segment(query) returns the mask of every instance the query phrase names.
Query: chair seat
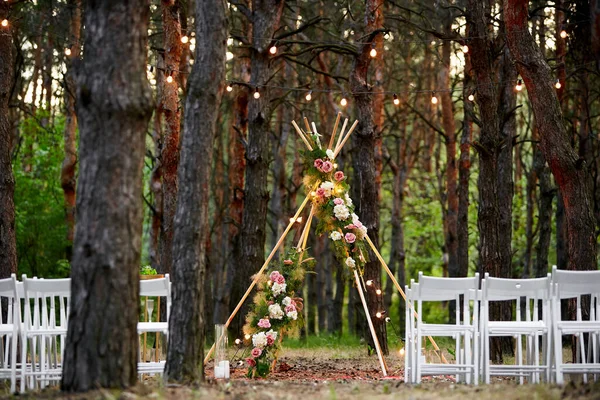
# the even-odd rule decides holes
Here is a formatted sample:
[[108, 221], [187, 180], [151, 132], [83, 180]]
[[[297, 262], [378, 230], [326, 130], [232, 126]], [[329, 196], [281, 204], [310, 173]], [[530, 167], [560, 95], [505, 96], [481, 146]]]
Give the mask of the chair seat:
[[440, 324], [429, 324], [423, 323], [420, 325], [421, 335], [444, 336], [453, 336], [453, 335], [467, 332], [474, 333], [476, 330], [474, 326], [470, 325], [462, 325]]
[[11, 334], [15, 333], [15, 326], [12, 324], [1, 324], [0, 327], [0, 335], [4, 335]]
[[597, 373], [600, 372], [600, 363], [574, 363], [570, 364], [561, 364], [560, 367], [561, 371], [565, 373], [584, 373], [593, 371]]
[[490, 321], [488, 325], [489, 334], [497, 336], [510, 336], [520, 334], [533, 334], [547, 332], [549, 328], [543, 321]]
[[600, 321], [559, 321], [556, 325], [559, 330], [564, 334], [570, 334], [582, 332], [600, 332]]
[[65, 327], [54, 327], [56, 328], [44, 327], [46, 328], [42, 328], [36, 329], [30, 328], [24, 331], [23, 334], [24, 334], [28, 337], [46, 335], [50, 336], [57, 335], [66, 335], [67, 333], [67, 328]]
[[147, 333], [151, 332], [168, 333], [168, 323], [166, 322], [139, 322], [137, 326], [138, 334]]

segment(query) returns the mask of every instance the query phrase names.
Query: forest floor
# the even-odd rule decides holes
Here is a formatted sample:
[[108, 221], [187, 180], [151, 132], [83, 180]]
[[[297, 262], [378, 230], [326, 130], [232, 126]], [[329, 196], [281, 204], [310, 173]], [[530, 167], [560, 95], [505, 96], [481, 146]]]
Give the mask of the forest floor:
[[56, 388], [18, 396], [23, 399], [122, 400], [145, 399], [165, 399], [258, 400], [266, 399], [341, 400], [350, 399], [359, 400], [382, 399], [496, 399], [500, 400], [517, 399], [600, 399], [600, 383], [592, 384], [571, 383], [563, 387], [551, 385], [519, 385], [512, 379], [495, 379], [493, 384], [476, 386], [456, 384], [452, 377], [425, 378], [422, 385], [406, 385], [403, 381], [402, 361], [397, 353], [386, 357], [390, 376], [383, 378], [376, 355], [368, 357], [362, 349], [314, 348], [309, 349], [287, 349], [280, 359], [278, 371], [270, 375], [268, 379], [247, 379], [245, 367], [232, 368], [231, 379], [227, 381], [213, 379], [212, 361], [206, 368], [206, 383], [194, 388], [171, 385], [163, 386], [159, 378], [149, 377], [133, 389], [124, 392], [110, 391], [99, 391], [81, 395], [63, 395]]

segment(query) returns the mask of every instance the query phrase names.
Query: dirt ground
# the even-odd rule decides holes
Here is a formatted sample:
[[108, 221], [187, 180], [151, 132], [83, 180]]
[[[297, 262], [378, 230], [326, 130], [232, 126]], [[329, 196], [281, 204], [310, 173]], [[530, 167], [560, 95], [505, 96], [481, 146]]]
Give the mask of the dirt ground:
[[20, 396], [29, 399], [71, 399], [75, 400], [92, 399], [128, 400], [139, 399], [197, 399], [268, 400], [281, 399], [324, 400], [417, 399], [497, 399], [501, 400], [514, 399], [600, 399], [600, 383], [587, 385], [571, 383], [563, 387], [548, 385], [519, 385], [509, 379], [496, 379], [493, 384], [476, 386], [456, 384], [451, 376], [425, 379], [422, 385], [406, 385], [403, 381], [402, 361], [398, 355], [392, 355], [386, 358], [389, 371], [389, 377], [382, 376], [376, 355], [369, 357], [356, 350], [316, 349], [304, 350], [287, 350], [280, 360], [278, 371], [270, 375], [269, 379], [249, 379], [245, 377], [246, 367], [232, 368], [231, 380], [213, 380], [212, 361], [206, 368], [206, 383], [194, 388], [171, 385], [164, 386], [159, 378], [148, 377], [134, 389], [125, 392], [109, 391], [100, 391], [83, 395], [62, 395], [56, 388]]

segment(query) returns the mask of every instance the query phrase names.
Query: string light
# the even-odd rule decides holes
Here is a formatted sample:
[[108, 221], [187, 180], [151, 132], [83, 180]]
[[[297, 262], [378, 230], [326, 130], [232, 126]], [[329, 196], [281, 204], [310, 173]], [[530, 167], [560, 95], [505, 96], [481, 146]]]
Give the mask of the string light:
[[306, 101], [311, 101], [312, 97], [312, 91], [313, 90], [309, 91], [307, 95], [305, 97]]
[[515, 87], [516, 91], [522, 91], [523, 86], [522, 85], [522, 81], [523, 80], [519, 79]]
[[559, 79], [557, 79], [555, 85], [556, 89], [560, 89], [562, 86]]
[[386, 317], [385, 320], [386, 323], [390, 323], [391, 322], [391, 318], [390, 317]]
[[347, 105], [347, 99], [344, 97], [343, 97], [340, 102], [340, 104], [343, 108], [344, 107]]
[[173, 78], [171, 74], [169, 74], [166, 79], [167, 84], [168, 83], [172, 83], [173, 82]]
[[393, 97], [393, 101], [394, 105], [398, 106], [400, 103], [400, 101], [397, 95], [394, 93]]
[[241, 343], [241, 339], [237, 338], [235, 340], [235, 344], [238, 345]]
[[3, 27], [7, 27], [8, 25], [8, 21], [7, 19], [3, 19], [1, 23], [1, 24]]
[[474, 101], [475, 97], [473, 94], [471, 94], [468, 96], [468, 100], [472, 102]]
[[367, 286], [369, 286], [373, 285], [373, 281], [371, 280], [367, 280], [366, 283]]
[[244, 336], [246, 340], [250, 340], [251, 339], [251, 335], [249, 334], [245, 334], [245, 336]]
[[380, 319], [382, 316], [382, 312], [377, 312], [376, 315], [376, 317]]
[[404, 357], [405, 353], [405, 349], [403, 348], [402, 347], [399, 351], [399, 355], [402, 357]]
[[435, 92], [432, 93], [431, 102], [434, 106], [435, 105], [438, 103], [438, 99], [435, 94]]
[[379, 289], [377, 289], [376, 292], [377, 295], [381, 295], [382, 291]]
[[467, 45], [463, 45], [462, 48], [463, 53], [468, 53], [469, 51], [469, 47]]
[[255, 89], [255, 91], [253, 95], [254, 99], [258, 99], [260, 98], [260, 94], [257, 86]]
[[270, 54], [275, 55], [277, 52], [277, 48], [274, 44], [273, 46], [271, 46], [269, 50]]
[[233, 90], [233, 88], [229, 83], [226, 88], [227, 93], [228, 92], [232, 92]]
[[561, 30], [560, 35], [561, 38], [563, 39], [567, 38], [568, 35], [566, 31], [565, 30]]
[[65, 48], [64, 52], [66, 56], [70, 56], [72, 53], [70, 48]]
[[302, 217], [298, 217], [296, 220], [296, 222], [301, 223], [303, 219]]
[[181, 43], [186, 44], [188, 43], [189, 39], [190, 38], [186, 35], [183, 35], [180, 40], [181, 40]]
[[375, 46], [373, 43], [372, 50], [371, 48], [369, 55], [370, 53], [370, 57], [375, 58], [377, 55], [377, 49], [376, 51]]

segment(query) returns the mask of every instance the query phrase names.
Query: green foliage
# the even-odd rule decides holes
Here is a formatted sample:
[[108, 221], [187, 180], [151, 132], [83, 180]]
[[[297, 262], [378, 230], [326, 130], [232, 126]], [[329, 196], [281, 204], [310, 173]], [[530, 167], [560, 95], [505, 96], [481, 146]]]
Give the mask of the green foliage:
[[152, 268], [150, 265], [147, 265], [140, 267], [140, 275], [156, 275], [157, 273], [156, 269]]
[[67, 246], [64, 201], [60, 180], [61, 165], [63, 158], [63, 139], [64, 117], [60, 116], [55, 117], [52, 124], [47, 111], [40, 111], [33, 117], [24, 119], [20, 125], [20, 140], [17, 153], [13, 163], [13, 169], [16, 181], [14, 198], [15, 206], [18, 261], [18, 274], [51, 278], [67, 277], [70, 273], [70, 267], [67, 259]]

